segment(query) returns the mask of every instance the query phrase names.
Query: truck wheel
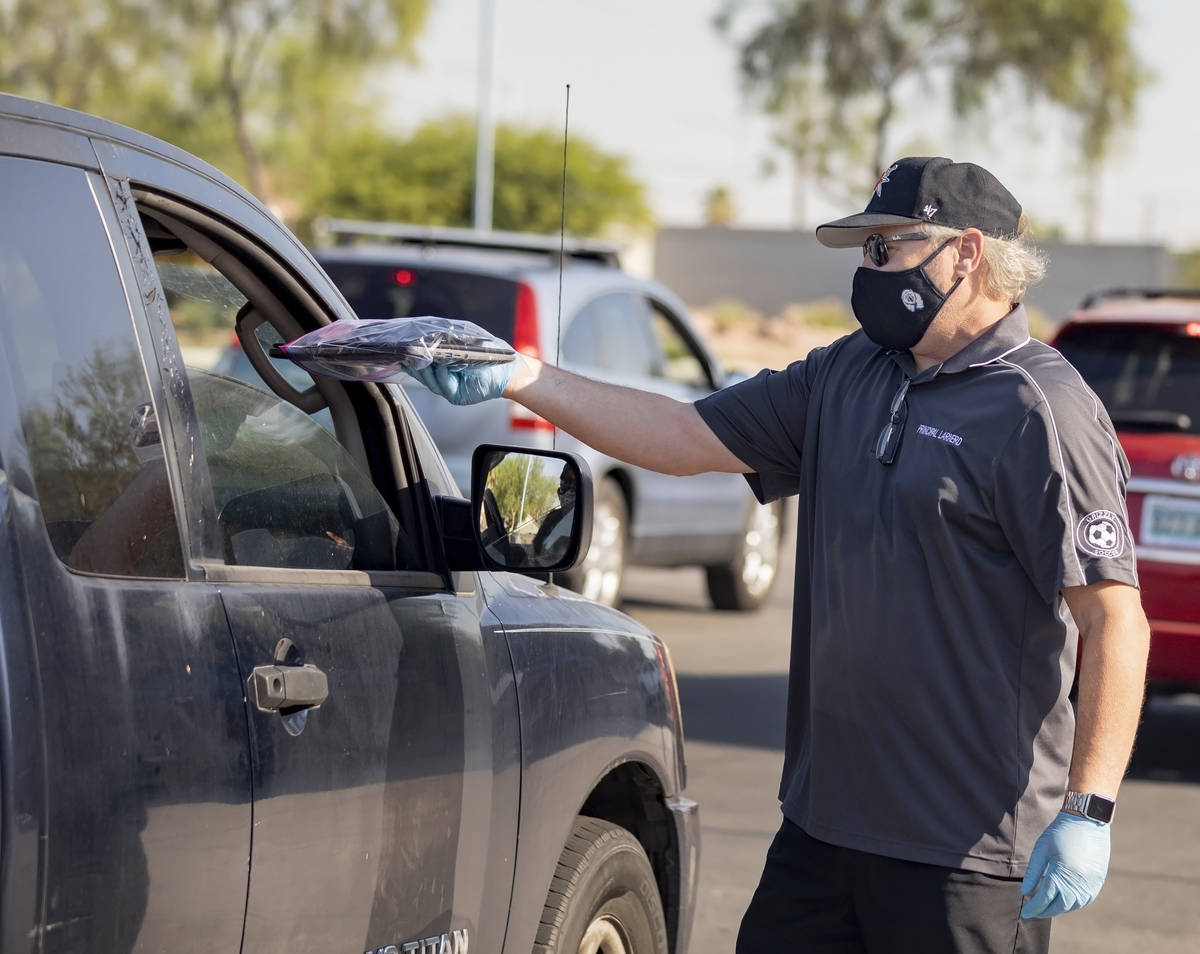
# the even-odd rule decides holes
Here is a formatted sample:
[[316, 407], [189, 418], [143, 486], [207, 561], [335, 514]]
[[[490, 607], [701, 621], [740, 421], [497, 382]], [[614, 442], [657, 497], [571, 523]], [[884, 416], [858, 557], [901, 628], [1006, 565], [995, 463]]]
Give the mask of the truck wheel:
[[736, 556], [728, 565], [706, 567], [707, 588], [713, 606], [720, 610], [747, 611], [757, 609], [764, 601], [772, 588], [779, 567], [783, 533], [783, 501], [777, 501], [764, 505], [754, 502], [750, 509]]
[[617, 480], [609, 476], [601, 479], [597, 484], [594, 497], [593, 530], [590, 548], [579, 565], [570, 570], [554, 575], [556, 583], [606, 605], [615, 606], [619, 600], [625, 562], [628, 515], [624, 494]]
[[533, 947], [533, 954], [668, 954], [665, 920], [654, 873], [640, 843], [624, 828], [600, 819], [580, 815], [557, 865]]

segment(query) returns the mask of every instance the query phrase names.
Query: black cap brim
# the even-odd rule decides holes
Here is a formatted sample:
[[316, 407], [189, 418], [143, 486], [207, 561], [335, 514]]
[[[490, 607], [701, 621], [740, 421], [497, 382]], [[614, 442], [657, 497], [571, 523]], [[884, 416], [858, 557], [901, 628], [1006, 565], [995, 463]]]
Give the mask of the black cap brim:
[[918, 224], [925, 224], [922, 219], [891, 214], [863, 212], [821, 225], [816, 230], [816, 238], [823, 245], [833, 248], [851, 248], [861, 246], [869, 236], [883, 227]]

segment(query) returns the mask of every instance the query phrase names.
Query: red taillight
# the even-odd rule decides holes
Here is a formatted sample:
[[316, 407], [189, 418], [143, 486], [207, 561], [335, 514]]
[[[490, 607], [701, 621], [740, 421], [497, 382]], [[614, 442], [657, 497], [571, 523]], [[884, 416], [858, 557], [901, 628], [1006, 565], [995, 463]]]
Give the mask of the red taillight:
[[[516, 297], [514, 309], [514, 328], [512, 346], [518, 352], [541, 360], [538, 319], [536, 302], [532, 288], [523, 283], [518, 283], [516, 289]], [[510, 426], [515, 430], [553, 433], [554, 426], [551, 422], [537, 415], [514, 402], [510, 402]]]
[[514, 402], [510, 402], [512, 406], [510, 413], [510, 425], [513, 430], [524, 431], [544, 432], [551, 433], [554, 429], [554, 425], [549, 421], [520, 406]]
[[1200, 337], [1200, 322], [1189, 322], [1186, 327], [1186, 332], [1188, 336], [1195, 337]]
[[517, 287], [514, 314], [514, 329], [512, 345], [515, 350], [528, 356], [540, 359], [541, 355], [537, 309], [535, 297], [532, 289], [524, 283], [518, 283]]
[[407, 269], [398, 269], [393, 274], [393, 280], [398, 285], [407, 287], [415, 283], [416, 277], [414, 273]]

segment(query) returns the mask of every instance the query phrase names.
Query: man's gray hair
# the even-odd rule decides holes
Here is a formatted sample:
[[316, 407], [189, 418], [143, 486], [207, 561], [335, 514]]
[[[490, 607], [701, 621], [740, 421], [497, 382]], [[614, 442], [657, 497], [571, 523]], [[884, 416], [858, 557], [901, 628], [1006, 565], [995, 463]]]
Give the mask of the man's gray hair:
[[[986, 267], [984, 290], [989, 295], [1012, 303], [1021, 302], [1029, 287], [1044, 278], [1047, 256], [1027, 239], [1028, 225], [1026, 217], [1021, 215], [1017, 238], [999, 239], [984, 235], [983, 258]], [[962, 230], [927, 224], [920, 228], [934, 243], [944, 243], [962, 234]]]

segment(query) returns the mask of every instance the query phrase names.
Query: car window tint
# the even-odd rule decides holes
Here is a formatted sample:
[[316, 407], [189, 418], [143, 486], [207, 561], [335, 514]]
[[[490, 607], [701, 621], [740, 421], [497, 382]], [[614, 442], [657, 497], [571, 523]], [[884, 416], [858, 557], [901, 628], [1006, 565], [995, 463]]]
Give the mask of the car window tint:
[[652, 330], [657, 341], [660, 358], [660, 366], [656, 371], [658, 375], [672, 381], [698, 388], [708, 387], [708, 375], [704, 365], [689, 342], [682, 334], [663, 306], [651, 301], [649, 305]]
[[[159, 251], [154, 254], [154, 261], [186, 366], [202, 370], [212, 370], [237, 379], [269, 393], [269, 388], [247, 358], [234, 331], [238, 314], [247, 305], [247, 299], [227, 278], [211, 265], [190, 251]], [[313, 386], [313, 379], [309, 373], [285, 358], [270, 358], [271, 363], [296, 390], [302, 392]], [[323, 409], [312, 416], [318, 423], [332, 431], [333, 425], [328, 409]], [[260, 335], [273, 333], [268, 325], [259, 328]]]
[[123, 287], [89, 181], [81, 170], [27, 160], [0, 158], [0, 348], [7, 358], [15, 388], [36, 491], [49, 536], [59, 559], [79, 570], [104, 574], [158, 577], [183, 577], [181, 544], [154, 413]]
[[1059, 350], [1080, 372], [1105, 405], [1118, 428], [1200, 433], [1200, 338], [1188, 334], [1184, 326], [1117, 325], [1077, 326], [1058, 342]]
[[510, 279], [445, 268], [323, 261], [323, 266], [359, 317], [380, 318], [433, 315], [470, 321], [507, 341], [511, 341], [514, 335], [517, 284]]
[[563, 359], [576, 364], [624, 374], [648, 376], [654, 374], [659, 365], [658, 346], [651, 329], [648, 309], [645, 300], [628, 293], [622, 292], [600, 296], [584, 306], [571, 321], [564, 334], [562, 346]]
[[294, 406], [247, 384], [219, 374], [190, 369], [188, 375], [212, 484], [219, 529], [226, 561], [231, 564], [307, 569], [394, 570], [399, 533], [396, 519], [366, 474], [331, 434]]

